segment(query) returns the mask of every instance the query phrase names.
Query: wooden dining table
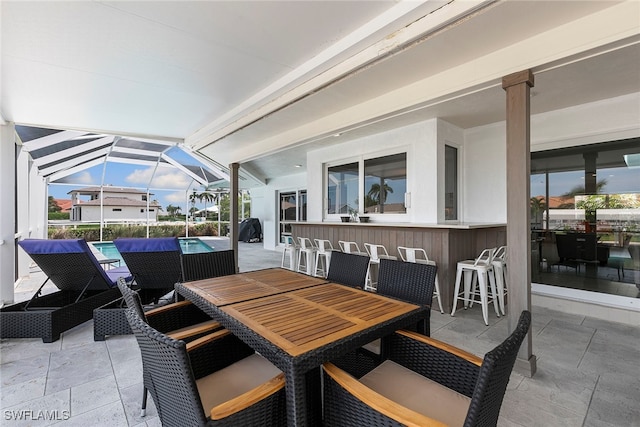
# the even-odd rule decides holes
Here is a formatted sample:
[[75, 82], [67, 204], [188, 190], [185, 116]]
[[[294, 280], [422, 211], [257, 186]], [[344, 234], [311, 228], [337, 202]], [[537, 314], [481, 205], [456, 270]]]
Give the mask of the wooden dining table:
[[[415, 323], [424, 315], [427, 308], [335, 283], [328, 283], [323, 279], [302, 275], [302, 281], [297, 273], [282, 269], [269, 269], [255, 272], [226, 276], [205, 281], [180, 283], [176, 285], [176, 290], [269, 360], [285, 373], [288, 419], [288, 426], [321, 425], [320, 368], [322, 363], [332, 360], [376, 339], [390, 334], [394, 331]], [[238, 295], [234, 294], [232, 284], [227, 287], [222, 283], [236, 283], [239, 287]], [[280, 281], [272, 280], [280, 275]]]

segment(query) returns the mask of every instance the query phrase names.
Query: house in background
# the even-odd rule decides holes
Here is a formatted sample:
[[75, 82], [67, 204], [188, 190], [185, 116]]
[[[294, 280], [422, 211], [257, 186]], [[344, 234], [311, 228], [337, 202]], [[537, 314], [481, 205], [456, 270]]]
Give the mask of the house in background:
[[[102, 209], [104, 222], [122, 222], [157, 221], [157, 215], [161, 205], [156, 201], [148, 200], [152, 194], [131, 188], [106, 186], [104, 187], [90, 187], [69, 191], [72, 201], [70, 218], [72, 221], [93, 222], [100, 222]], [[88, 196], [89, 200], [82, 200], [82, 196]]]
[[61, 212], [71, 212], [72, 202], [72, 200], [68, 199], [54, 199], [54, 201], [58, 207], [59, 207]]

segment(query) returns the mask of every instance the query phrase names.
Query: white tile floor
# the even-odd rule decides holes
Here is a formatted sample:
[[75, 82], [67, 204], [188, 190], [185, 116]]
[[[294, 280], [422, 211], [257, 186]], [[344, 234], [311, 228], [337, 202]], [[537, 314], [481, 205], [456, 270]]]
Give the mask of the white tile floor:
[[[533, 306], [533, 348], [538, 360], [538, 370], [533, 379], [513, 373], [504, 401], [499, 422], [499, 426], [640, 426], [640, 328], [560, 312]], [[61, 340], [45, 345], [39, 339], [8, 339], [0, 341], [0, 425], [41, 426], [60, 424], [67, 426], [160, 426], [151, 398], [146, 418], [140, 418], [139, 406], [142, 393], [140, 356], [134, 336], [113, 336], [102, 342], [93, 342], [93, 325], [90, 321], [62, 334]], [[432, 336], [482, 356], [507, 336], [507, 322], [492, 315], [488, 328], [482, 321], [480, 308], [477, 304], [473, 309], [458, 311], [454, 317], [434, 311], [431, 318]], [[240, 243], [240, 270], [244, 271], [280, 265], [280, 252], [264, 251], [261, 244], [246, 244]]]

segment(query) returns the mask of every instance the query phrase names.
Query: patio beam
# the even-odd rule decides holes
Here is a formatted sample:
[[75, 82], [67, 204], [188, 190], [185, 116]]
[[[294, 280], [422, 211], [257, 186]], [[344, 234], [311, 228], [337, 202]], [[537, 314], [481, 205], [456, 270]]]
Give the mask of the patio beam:
[[[504, 76], [501, 84], [506, 93], [506, 136], [507, 222], [508, 298], [509, 315], [507, 317], [509, 333], [515, 330], [520, 313], [524, 310], [531, 311], [531, 279], [530, 202], [530, 89], [534, 84], [534, 77], [531, 69]], [[532, 352], [532, 334], [530, 329], [520, 348], [515, 367], [519, 372], [532, 377], [536, 371], [536, 357]]]

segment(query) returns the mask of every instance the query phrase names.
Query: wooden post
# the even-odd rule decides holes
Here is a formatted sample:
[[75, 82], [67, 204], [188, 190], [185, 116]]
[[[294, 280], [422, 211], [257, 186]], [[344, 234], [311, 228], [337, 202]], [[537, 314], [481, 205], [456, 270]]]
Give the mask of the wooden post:
[[229, 165], [230, 175], [230, 224], [229, 222], [230, 230], [231, 248], [233, 249], [234, 253], [236, 267], [236, 271], [239, 271], [238, 260], [238, 255], [239, 219], [238, 199], [239, 181], [239, 163], [233, 163]]
[[[534, 76], [530, 69], [503, 77], [502, 86], [506, 93], [506, 143], [507, 215], [508, 304], [508, 324], [509, 332], [515, 330], [520, 313], [524, 310], [531, 310], [531, 244], [530, 215], [530, 88], [534, 86]], [[517, 371], [528, 376], [534, 376], [536, 369], [536, 358], [532, 351], [532, 334], [530, 329], [526, 338], [523, 342], [519, 352], [515, 367]]]

